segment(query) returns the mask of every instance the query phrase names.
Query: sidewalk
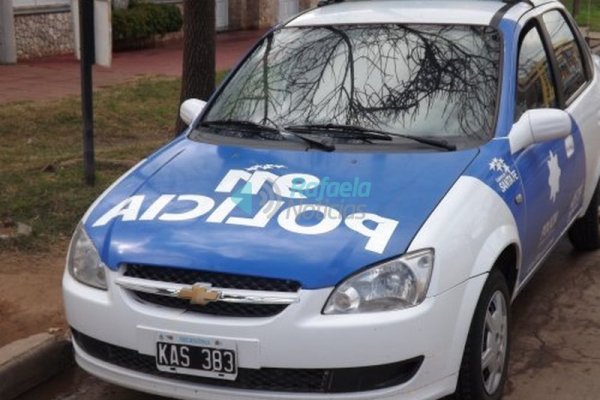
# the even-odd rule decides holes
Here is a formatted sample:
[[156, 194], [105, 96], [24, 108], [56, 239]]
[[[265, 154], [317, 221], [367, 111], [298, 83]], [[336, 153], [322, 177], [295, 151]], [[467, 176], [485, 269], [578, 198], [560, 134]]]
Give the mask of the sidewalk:
[[[8, 102], [59, 98], [68, 95], [80, 94], [80, 65], [73, 55], [62, 55], [21, 62], [15, 65], [0, 65], [0, 104]], [[112, 67], [106, 68], [94, 66], [94, 88], [106, 87], [127, 81], [143, 75], [157, 75], [175, 77], [181, 77], [183, 41], [174, 41], [162, 44], [157, 48], [135, 51], [114, 53]], [[237, 62], [265, 32], [265, 30], [227, 32], [217, 34], [216, 67], [217, 71], [231, 69]]]

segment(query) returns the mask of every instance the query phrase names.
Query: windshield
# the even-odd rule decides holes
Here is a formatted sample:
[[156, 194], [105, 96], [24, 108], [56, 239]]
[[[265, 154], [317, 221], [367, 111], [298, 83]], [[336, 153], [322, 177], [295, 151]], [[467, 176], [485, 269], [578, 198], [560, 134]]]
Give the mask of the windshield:
[[[495, 119], [500, 59], [500, 38], [494, 28], [479, 26], [433, 25], [405, 25], [389, 24], [283, 28], [270, 33], [246, 60], [212, 103], [204, 121], [230, 120], [245, 121], [276, 127], [334, 124], [359, 127], [420, 137], [430, 137], [486, 140], [491, 138]], [[328, 135], [321, 128], [313, 134]]]

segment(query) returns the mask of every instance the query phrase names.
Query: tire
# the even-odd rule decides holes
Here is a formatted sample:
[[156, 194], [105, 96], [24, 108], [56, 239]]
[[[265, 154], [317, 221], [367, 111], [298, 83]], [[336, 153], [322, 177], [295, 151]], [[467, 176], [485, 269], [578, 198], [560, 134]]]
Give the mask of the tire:
[[[479, 298], [469, 332], [463, 356], [455, 398], [459, 400], [498, 400], [502, 398], [507, 377], [510, 345], [510, 294], [504, 275], [498, 270], [492, 270]], [[491, 355], [485, 357], [489, 360], [487, 366], [483, 367], [483, 357], [486, 352]]]
[[568, 236], [574, 248], [581, 251], [590, 251], [600, 249], [600, 185], [598, 185], [588, 207], [584, 216], [575, 221], [569, 230]]

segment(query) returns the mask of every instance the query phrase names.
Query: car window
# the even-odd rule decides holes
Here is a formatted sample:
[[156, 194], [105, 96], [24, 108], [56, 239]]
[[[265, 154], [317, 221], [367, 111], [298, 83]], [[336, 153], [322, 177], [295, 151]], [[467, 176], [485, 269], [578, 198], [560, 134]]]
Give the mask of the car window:
[[269, 35], [247, 59], [211, 105], [205, 120], [242, 120], [282, 127], [301, 124], [345, 124], [422, 137], [428, 136], [482, 141], [492, 138], [496, 113], [501, 47], [500, 35], [494, 28], [482, 26], [385, 24], [381, 25], [348, 25], [282, 28]]
[[538, 28], [533, 24], [521, 39], [518, 63], [517, 96], [517, 103], [515, 120], [518, 120], [523, 113], [529, 109], [542, 108], [551, 108], [557, 106], [556, 91], [548, 57], [541, 38]]
[[569, 25], [562, 14], [559, 11], [556, 10], [544, 13], [543, 18], [547, 31], [550, 36], [558, 66], [564, 92], [566, 99], [569, 99], [585, 83], [586, 79], [580, 49], [577, 43], [574, 35]]

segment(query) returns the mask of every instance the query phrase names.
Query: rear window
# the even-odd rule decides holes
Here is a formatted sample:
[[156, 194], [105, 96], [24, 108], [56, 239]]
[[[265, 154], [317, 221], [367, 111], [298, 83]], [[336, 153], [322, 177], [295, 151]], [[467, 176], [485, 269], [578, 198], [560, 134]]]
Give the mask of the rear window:
[[555, 10], [548, 12], [543, 15], [543, 19], [550, 36], [562, 82], [564, 92], [567, 99], [574, 95], [578, 90], [586, 81], [585, 72], [582, 61], [581, 53], [573, 33], [568, 23], [560, 12]]

